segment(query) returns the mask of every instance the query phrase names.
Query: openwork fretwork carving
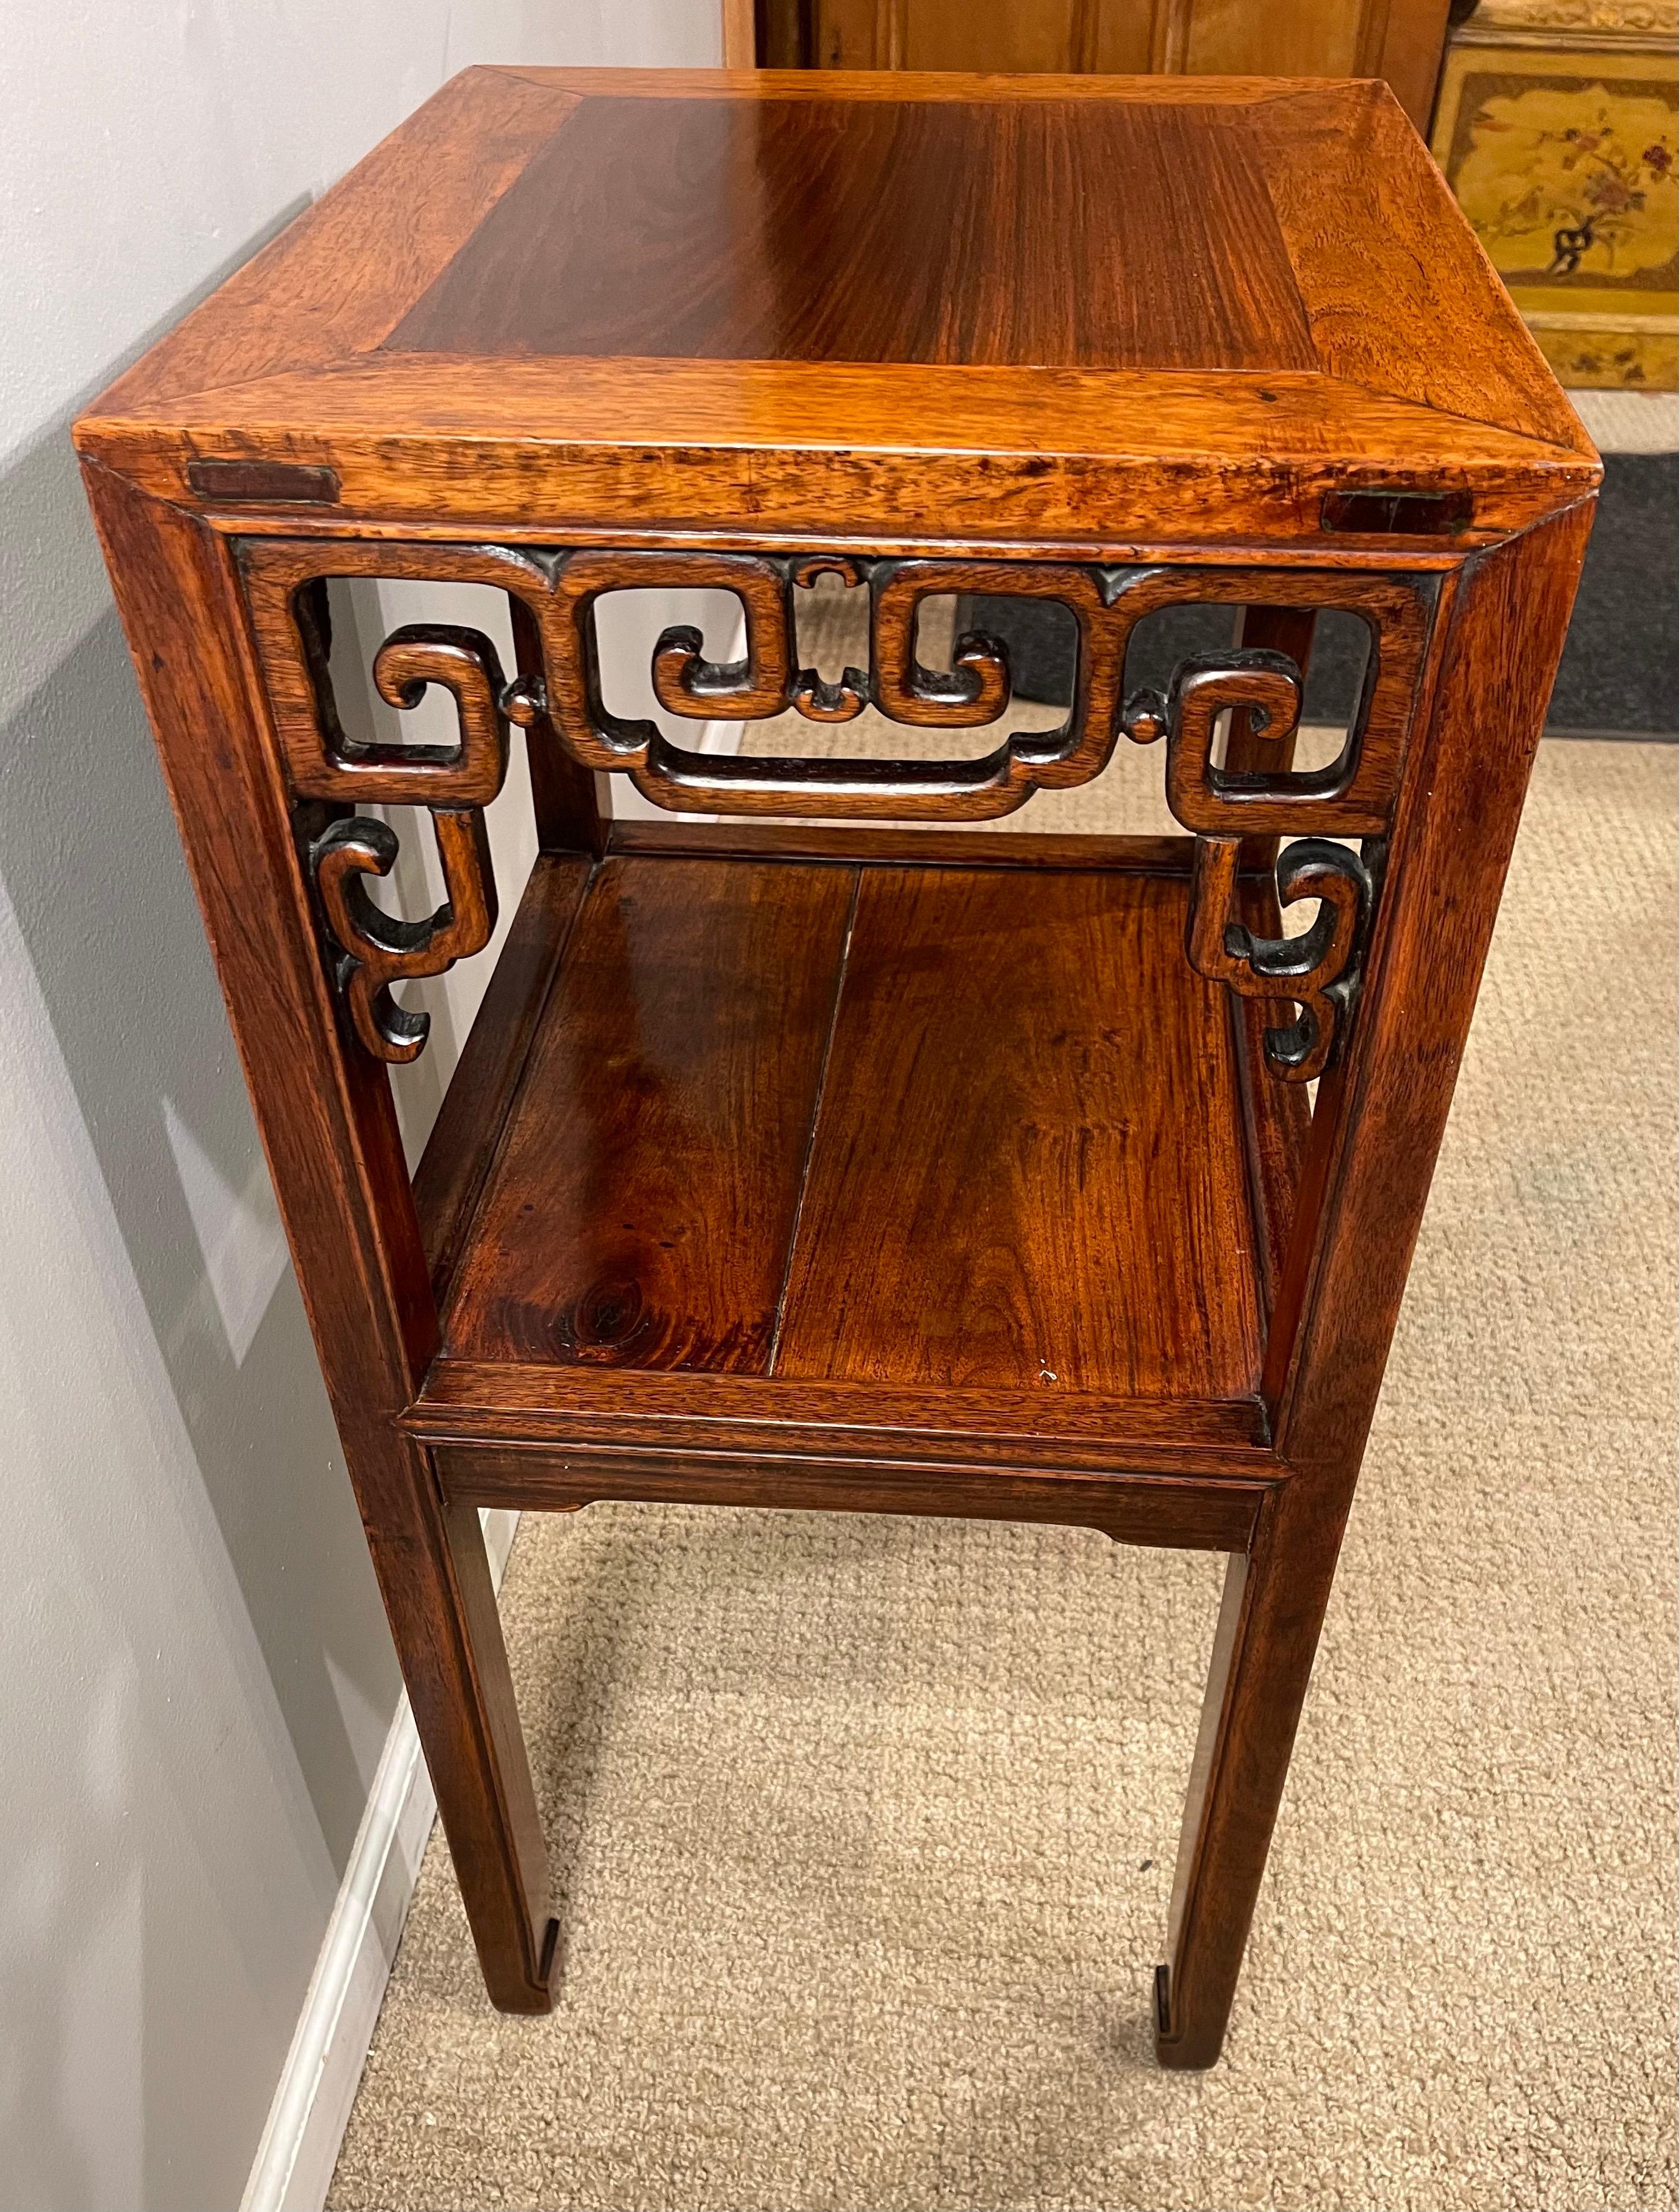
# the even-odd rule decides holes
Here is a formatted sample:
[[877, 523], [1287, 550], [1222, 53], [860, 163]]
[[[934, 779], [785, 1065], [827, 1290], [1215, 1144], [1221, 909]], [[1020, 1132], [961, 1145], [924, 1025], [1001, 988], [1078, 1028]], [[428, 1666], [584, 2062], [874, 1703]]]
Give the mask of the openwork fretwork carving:
[[332, 824], [311, 848], [311, 860], [323, 908], [340, 952], [337, 975], [359, 1039], [377, 1057], [396, 1063], [411, 1061], [423, 1047], [430, 1026], [429, 1015], [400, 1006], [389, 988], [397, 981], [441, 975], [456, 961], [485, 947], [498, 919], [496, 897], [484, 817], [471, 811], [438, 810], [433, 817], [448, 896], [444, 904], [423, 921], [406, 921], [381, 911], [368, 894], [367, 878], [387, 876], [398, 854], [398, 838], [386, 822], [355, 816]]
[[[257, 644], [294, 793], [332, 805], [418, 805], [432, 811], [450, 896], [435, 915], [414, 924], [383, 914], [367, 890], [395, 857], [389, 830], [365, 819], [333, 823], [311, 850], [356, 1034], [382, 1058], [411, 1059], [425, 1027], [390, 995], [401, 978], [435, 974], [488, 941], [496, 898], [480, 814], [505, 778], [510, 721], [552, 731], [577, 763], [599, 773], [627, 775], [648, 799], [680, 812], [963, 821], [1008, 814], [1040, 789], [1074, 787], [1101, 772], [1121, 737], [1142, 745], [1165, 738], [1165, 795], [1177, 818], [1198, 838], [1189, 942], [1195, 965], [1244, 994], [1299, 1003], [1295, 1025], [1270, 1032], [1267, 1054], [1279, 1076], [1305, 1081], [1325, 1066], [1347, 1024], [1372, 896], [1370, 872], [1329, 838], [1380, 838], [1387, 830], [1427, 639], [1429, 580], [1354, 573], [683, 550], [532, 550], [496, 546], [249, 539], [240, 547]], [[654, 647], [649, 676], [660, 706], [679, 722], [751, 721], [794, 710], [815, 723], [844, 724], [871, 705], [892, 721], [924, 731], [1000, 726], [998, 744], [977, 760], [776, 758], [702, 753], [650, 720], [616, 715], [603, 700], [595, 611], [606, 593], [647, 587], [727, 590], [741, 604], [745, 641], [739, 660], [712, 662], [693, 627], [667, 629]], [[392, 707], [409, 708], [435, 683], [453, 695], [460, 738], [453, 747], [355, 744], [338, 722], [316, 609], [321, 578], [356, 575], [496, 585], [524, 606], [541, 669], [508, 684], [488, 641], [471, 630], [413, 625], [386, 638], [373, 664], [377, 689]], [[1136, 623], [1160, 608], [1195, 601], [1276, 608], [1341, 607], [1364, 618], [1372, 640], [1363, 695], [1341, 756], [1326, 768], [1295, 772], [1287, 743], [1300, 718], [1300, 672], [1283, 654], [1237, 650], [1183, 662], [1167, 696], [1123, 691], [1127, 647]], [[941, 594], [1049, 598], [1069, 610], [1079, 636], [1072, 707], [1055, 730], [1007, 732], [1012, 684], [1006, 647], [979, 632], [958, 639], [950, 671], [928, 670], [915, 651], [922, 603]], [[870, 665], [829, 679], [796, 662], [794, 593], [827, 572], [869, 594]], [[1278, 870], [1281, 897], [1320, 899], [1318, 920], [1300, 939], [1254, 939], [1232, 911], [1241, 838], [1300, 835]], [[1226, 769], [1218, 753], [1220, 728], [1238, 710], [1250, 735], [1277, 740], [1276, 763]]]
[[[976, 819], [1012, 812], [1038, 788], [1067, 787], [1087, 781], [1104, 766], [1124, 726], [1119, 703], [1123, 661], [1112, 604], [1126, 573], [1068, 565], [582, 551], [568, 556], [556, 574], [555, 590], [569, 618], [544, 635], [549, 708], [573, 757], [601, 773], [628, 773], [647, 797], [676, 811]], [[703, 659], [698, 633], [684, 626], [666, 631], [653, 653], [653, 685], [661, 707], [683, 720], [756, 720], [793, 709], [815, 722], [847, 722], [871, 704], [892, 721], [928, 730], [983, 727], [1005, 714], [1012, 696], [1007, 654], [1001, 641], [976, 632], [958, 639], [951, 672], [929, 671], [915, 654], [916, 617], [922, 601], [934, 595], [994, 591], [1055, 599], [1072, 610], [1080, 634], [1073, 708], [1057, 730], [1004, 735], [995, 750], [978, 760], [765, 759], [704, 754], [672, 741], [652, 720], [617, 718], [603, 702], [592, 611], [603, 592], [648, 586], [727, 588], [741, 600], [745, 617], [745, 655], [727, 665]], [[827, 572], [869, 592], [871, 665], [830, 682], [795, 664], [793, 592]]]
[[[500, 792], [508, 763], [508, 719], [528, 719], [530, 709], [518, 686], [506, 684], [494, 645], [478, 631], [453, 625], [411, 623], [392, 632], [378, 648], [371, 668], [376, 689], [391, 708], [411, 710], [433, 683], [452, 694], [460, 738], [454, 746], [360, 743], [347, 736], [338, 716], [318, 613], [307, 598], [293, 615], [309, 679], [307, 696], [315, 742], [311, 749], [297, 744], [298, 725], [287, 715], [294, 741], [287, 746], [294, 787], [300, 796], [341, 802], [475, 808], [487, 805]], [[283, 693], [276, 704], [296, 708]]]
[[[382, 764], [360, 757], [317, 712], [318, 684], [298, 629], [296, 593], [313, 576], [357, 574], [494, 584], [524, 602], [541, 641], [544, 706], [571, 756], [595, 771], [628, 775], [646, 797], [674, 811], [971, 821], [1010, 813], [1040, 789], [1074, 788], [1102, 771], [1121, 735], [1147, 744], [1165, 726], [1159, 702], [1124, 700], [1125, 650], [1136, 622], [1161, 607], [1193, 601], [1285, 606], [1338, 605], [1365, 617], [1377, 642], [1354, 737], [1341, 760], [1313, 778], [1277, 778], [1277, 805], [1311, 799], [1314, 824], [1335, 835], [1378, 834], [1386, 822], [1428, 624], [1426, 600], [1415, 585], [1392, 577], [1205, 567], [1129, 568], [1094, 564], [586, 549], [549, 554], [498, 547], [247, 540], [241, 550], [255, 630], [296, 787], [335, 798], [353, 798]], [[648, 587], [727, 590], [742, 604], [746, 640], [739, 662], [709, 662], [690, 627], [666, 630], [653, 650], [652, 680], [660, 705], [679, 720], [756, 720], [793, 709], [815, 722], [846, 722], [870, 703], [890, 720], [917, 729], [980, 728], [1006, 715], [1012, 692], [1007, 653], [999, 641], [977, 634], [958, 639], [951, 672], [928, 671], [914, 651], [918, 607], [935, 594], [1049, 598], [1068, 607], [1078, 628], [1073, 705], [1059, 729], [1001, 733], [995, 748], [976, 760], [778, 758], [708, 754], [677, 743], [651, 721], [615, 715], [602, 699], [594, 613], [606, 592]], [[793, 592], [826, 570], [869, 592], [872, 665], [830, 681], [795, 663]]]
[[301, 594], [292, 611], [321, 742], [313, 758], [292, 758], [294, 786], [305, 799], [424, 807], [431, 815], [447, 893], [445, 902], [424, 920], [407, 921], [384, 912], [368, 892], [368, 878], [388, 877], [398, 856], [398, 838], [386, 822], [356, 814], [334, 822], [309, 846], [308, 859], [335, 951], [335, 976], [356, 1035], [368, 1051], [392, 1063], [411, 1062], [424, 1047], [430, 1016], [400, 1006], [390, 988], [400, 981], [435, 975], [488, 945], [497, 919], [496, 891], [482, 809], [500, 793], [508, 765], [510, 718], [527, 721], [536, 712], [519, 686], [505, 683], [495, 648], [479, 632], [449, 625], [406, 625], [386, 637], [373, 660], [374, 684], [388, 705], [403, 711], [417, 707], [429, 684], [442, 686], [453, 698], [459, 735], [454, 746], [355, 744], [338, 719], [326, 662], [328, 641], [319, 592]]
[[1280, 854], [1275, 870], [1278, 902], [1283, 907], [1308, 897], [1319, 901], [1318, 915], [1301, 936], [1258, 939], [1232, 914], [1241, 848], [1237, 836], [1202, 836], [1196, 842], [1186, 944], [1188, 957], [1198, 972], [1251, 999], [1296, 1000], [1301, 1011], [1294, 1024], [1265, 1031], [1267, 1065], [1283, 1079], [1305, 1083], [1321, 1074], [1330, 1061], [1355, 999], [1360, 980], [1359, 962], [1372, 901], [1372, 874], [1361, 856], [1344, 845], [1313, 836], [1299, 840]]
[[1283, 834], [1310, 823], [1324, 799], [1330, 801], [1325, 828], [1351, 829], [1335, 801], [1335, 769], [1281, 775], [1262, 768], [1227, 771], [1214, 757], [1221, 718], [1241, 712], [1253, 737], [1283, 750], [1297, 731], [1302, 703], [1301, 672], [1287, 656], [1266, 651], [1236, 651], [1223, 656], [1192, 656], [1177, 668], [1163, 713], [1167, 732], [1166, 797], [1175, 817], [1196, 834], [1186, 938], [1187, 956], [1197, 971], [1245, 996], [1265, 1000], [1293, 1000], [1301, 1009], [1294, 1023], [1265, 1031], [1265, 1055], [1271, 1072], [1287, 1080], [1306, 1082], [1323, 1073], [1338, 1047], [1357, 994], [1360, 962], [1374, 895], [1372, 872], [1352, 848], [1318, 835], [1301, 837], [1278, 855], [1274, 872], [1279, 906], [1315, 897], [1319, 913], [1302, 935], [1259, 938], [1233, 913], [1244, 833]]

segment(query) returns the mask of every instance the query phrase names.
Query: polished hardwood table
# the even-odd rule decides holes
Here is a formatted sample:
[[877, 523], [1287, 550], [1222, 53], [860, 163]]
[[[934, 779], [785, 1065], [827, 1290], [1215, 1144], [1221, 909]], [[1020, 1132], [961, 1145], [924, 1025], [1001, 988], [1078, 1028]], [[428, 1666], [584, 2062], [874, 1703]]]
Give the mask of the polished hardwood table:
[[[76, 434], [491, 1998], [512, 2012], [551, 2006], [557, 1927], [478, 1510], [666, 1499], [1060, 1522], [1230, 1556], [1155, 2013], [1163, 2063], [1201, 2067], [1219, 2055], [1331, 1581], [1589, 528], [1597, 459], [1390, 94], [1359, 82], [468, 70], [119, 380]], [[528, 749], [539, 853], [417, 1174], [406, 1174], [387, 1071], [424, 1049], [426, 1024], [392, 989], [483, 950], [497, 910], [484, 818], [517, 741]], [[514, 665], [473, 629], [414, 623], [384, 640], [371, 672], [393, 708], [452, 694], [453, 743], [356, 738], [334, 702], [328, 583], [359, 577], [490, 585], [511, 605]], [[919, 611], [946, 593], [1056, 601], [1077, 628], [1073, 702], [1058, 729], [1014, 727], [1007, 649], [976, 631], [938, 668], [919, 658]], [[595, 622], [602, 595], [648, 586], [721, 589], [745, 611], [744, 657], [718, 665], [679, 627], [651, 653], [661, 722], [617, 715], [602, 701]], [[1092, 779], [1130, 745], [1150, 746], [1180, 837], [989, 836], [970, 828]], [[1320, 616], [1354, 625], [1366, 670], [1338, 757], [1296, 766], [1304, 671]], [[827, 674], [799, 665], [794, 610], [824, 574], [867, 605], [869, 665]], [[1138, 623], [1197, 602], [1242, 610], [1224, 649], [1192, 654], [1153, 690], [1126, 675]], [[401, 920], [369, 896], [397, 854], [383, 805], [427, 809], [449, 897]], [[829, 728], [818, 756], [755, 754], [750, 724], [792, 709]], [[846, 757], [831, 731], [871, 704], [903, 730], [901, 758]], [[737, 755], [672, 735], [711, 719], [749, 726]], [[618, 778], [663, 811], [614, 822]]]

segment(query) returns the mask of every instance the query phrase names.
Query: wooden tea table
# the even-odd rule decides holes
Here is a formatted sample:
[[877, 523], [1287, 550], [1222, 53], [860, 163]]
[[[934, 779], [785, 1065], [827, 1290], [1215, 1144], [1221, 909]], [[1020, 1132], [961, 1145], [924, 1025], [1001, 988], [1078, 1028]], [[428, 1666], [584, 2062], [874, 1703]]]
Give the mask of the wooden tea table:
[[[1162, 2063], [1204, 2067], [1219, 2054], [1310, 1668], [1588, 531], [1597, 460], [1402, 113], [1380, 84], [1282, 81], [601, 72], [469, 70], [112, 386], [76, 433], [491, 1997], [508, 2011], [549, 2008], [557, 1925], [478, 1510], [630, 1498], [1052, 1521], [1230, 1555], [1157, 2005]], [[540, 854], [411, 1188], [388, 1084], [426, 1036], [391, 988], [480, 951], [496, 914], [483, 811], [502, 787], [514, 727], [529, 753]], [[409, 625], [381, 644], [373, 673], [392, 706], [452, 693], [458, 744], [358, 742], [339, 723], [329, 669], [328, 579], [489, 584], [512, 602], [514, 668], [475, 630]], [[938, 670], [917, 658], [917, 610], [945, 593], [1054, 599], [1077, 623], [1078, 672], [1062, 726], [1012, 734], [1007, 652], [976, 633]], [[745, 608], [745, 658], [717, 665], [678, 628], [652, 654], [662, 726], [602, 703], [593, 623], [602, 594], [645, 586], [721, 588]], [[997, 836], [966, 828], [1092, 779], [1130, 744], [1151, 745], [1181, 837]], [[1297, 769], [1293, 744], [1316, 617], [1354, 622], [1368, 668], [1341, 757]], [[902, 759], [753, 756], [750, 723], [789, 709], [831, 726], [872, 705], [904, 728]], [[1243, 610], [1228, 647], [1187, 659], [1156, 692], [1126, 681], [1128, 641], [1146, 617], [1199, 601]], [[399, 921], [368, 896], [395, 856], [383, 805], [429, 809], [449, 902]], [[867, 599], [868, 668], [800, 669], [792, 611], [824, 574]], [[709, 755], [670, 733], [711, 718], [749, 724], [742, 752]], [[668, 815], [614, 822], [620, 777]], [[1278, 901], [1314, 902], [1306, 934], [1282, 939]]]

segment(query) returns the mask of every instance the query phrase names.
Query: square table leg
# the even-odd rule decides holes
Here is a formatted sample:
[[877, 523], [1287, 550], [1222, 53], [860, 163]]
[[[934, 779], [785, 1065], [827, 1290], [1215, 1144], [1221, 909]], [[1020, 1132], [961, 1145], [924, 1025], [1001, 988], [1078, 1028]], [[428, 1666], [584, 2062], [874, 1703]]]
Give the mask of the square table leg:
[[1205, 2068], [1220, 2055], [1346, 1522], [1462, 1054], [1591, 523], [1590, 505], [1566, 511], [1468, 564], [1453, 583], [1431, 709], [1403, 788], [1365, 988], [1345, 1061], [1321, 1091], [1313, 1139], [1323, 1151], [1310, 1178], [1322, 1192], [1316, 1233], [1295, 1237], [1300, 1279], [1284, 1285], [1273, 1320], [1267, 1391], [1275, 1407], [1276, 1446], [1290, 1471], [1262, 1508], [1249, 1556], [1232, 1560], [1217, 1635], [1175, 1885], [1170, 1962], [1159, 1977], [1156, 2047], [1167, 2067]]
[[546, 2011], [553, 1941], [544, 1848], [477, 1510], [445, 1504], [429, 1453], [394, 1427], [436, 1347], [436, 1316], [385, 1068], [348, 1039], [324, 968], [289, 801], [252, 665], [231, 548], [210, 526], [89, 463], [86, 478], [218, 969], [361, 1515], [490, 1991], [503, 2010]]

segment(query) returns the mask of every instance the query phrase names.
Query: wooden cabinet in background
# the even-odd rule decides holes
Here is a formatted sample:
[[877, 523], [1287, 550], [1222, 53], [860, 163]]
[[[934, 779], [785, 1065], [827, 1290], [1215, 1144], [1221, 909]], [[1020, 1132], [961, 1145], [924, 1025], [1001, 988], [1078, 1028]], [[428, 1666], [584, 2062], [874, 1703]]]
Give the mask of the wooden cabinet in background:
[[757, 46], [763, 66], [1138, 74], [1380, 77], [1386, 79], [1420, 129], [1427, 129], [1446, 33], [1449, 0], [759, 0]]

